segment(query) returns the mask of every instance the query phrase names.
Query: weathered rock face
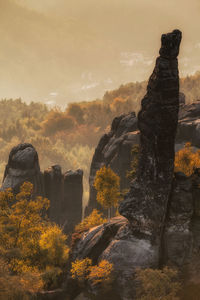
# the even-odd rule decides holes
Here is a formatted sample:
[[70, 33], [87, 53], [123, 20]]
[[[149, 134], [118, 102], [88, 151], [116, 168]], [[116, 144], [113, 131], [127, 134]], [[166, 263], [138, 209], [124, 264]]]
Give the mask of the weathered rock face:
[[200, 148], [200, 101], [187, 105], [182, 105], [181, 108], [179, 112], [179, 120], [177, 133], [176, 142], [179, 143], [187, 142], [191, 142], [193, 146]]
[[173, 183], [172, 192], [168, 209], [168, 213], [165, 224], [165, 228], [163, 238], [162, 260], [165, 264], [168, 263], [172, 264], [178, 267], [182, 267], [184, 264], [188, 263], [190, 258], [192, 247], [193, 238], [192, 233], [190, 229], [191, 225], [191, 221], [194, 214], [194, 199], [192, 191], [193, 185], [191, 178], [186, 177], [183, 173], [175, 173], [175, 177]]
[[200, 199], [200, 190], [199, 186], [200, 180], [200, 171], [198, 168], [192, 177], [187, 177], [182, 173], [176, 173], [173, 180], [171, 196], [169, 201], [165, 220], [163, 223], [163, 234], [161, 237], [161, 247], [158, 247], [157, 239], [151, 233], [147, 226], [146, 231], [140, 230], [139, 226], [134, 226], [125, 218], [121, 216], [113, 218], [109, 222], [94, 228], [85, 233], [77, 244], [73, 252], [72, 260], [90, 257], [95, 265], [103, 259], [107, 260], [113, 264], [116, 276], [116, 280], [113, 285], [113, 292], [117, 294], [120, 300], [135, 299], [135, 294], [137, 286], [133, 279], [136, 268], [158, 268], [164, 265], [168, 265], [178, 267], [184, 274], [188, 280], [188, 277], [193, 283], [194, 279], [199, 284], [200, 273], [199, 269], [200, 261], [199, 249], [200, 245], [200, 219], [199, 215]]
[[49, 215], [50, 219], [60, 225], [63, 229], [65, 233], [69, 233], [73, 231], [75, 225], [82, 221], [82, 207], [83, 185], [83, 171], [79, 169], [75, 171], [70, 170], [63, 174], [60, 166], [56, 165], [44, 171], [44, 186], [45, 196], [50, 200], [50, 204]]
[[[121, 185], [121, 189], [127, 189], [130, 185], [130, 180], [126, 177], [127, 172], [130, 168], [131, 162], [131, 150], [133, 146], [139, 144], [140, 134], [137, 124], [137, 119], [134, 113], [123, 115], [114, 119], [112, 128], [110, 132], [101, 138], [93, 156], [90, 172], [90, 193], [88, 206], [86, 208], [85, 215], [88, 215], [95, 208], [101, 211], [103, 211], [101, 206], [96, 202], [96, 191], [93, 186], [94, 178], [96, 174], [96, 171], [104, 165], [110, 165], [113, 170], [120, 176]], [[186, 142], [191, 142], [193, 146], [200, 147], [200, 135], [198, 125], [200, 121], [200, 102], [192, 103], [194, 104], [185, 105], [185, 95], [180, 92], [179, 95], [179, 119], [175, 143], [175, 147], [176, 151], [181, 150]], [[117, 124], [120, 124], [119, 129], [116, 134]], [[131, 127], [126, 127], [128, 123]]]
[[134, 145], [139, 143], [139, 133], [137, 130], [137, 119], [135, 113], [131, 112], [133, 113], [125, 114], [115, 118], [112, 123], [111, 130], [109, 133], [104, 135], [100, 140], [93, 157], [90, 170], [89, 185], [90, 183], [90, 196], [88, 205], [85, 210], [85, 216], [91, 213], [91, 211], [95, 208], [102, 210], [102, 208], [96, 201], [96, 191], [93, 186], [94, 180], [97, 170], [101, 168], [103, 165], [110, 166], [114, 172], [120, 176], [121, 190], [129, 187], [130, 182], [127, 177], [127, 171], [130, 170], [131, 150]]
[[[83, 235], [81, 240], [78, 243], [73, 253], [73, 260], [78, 259], [82, 259], [87, 257], [91, 258], [94, 264], [96, 264], [104, 258], [113, 264], [117, 277], [115, 284], [112, 291], [117, 294], [120, 299], [134, 299], [135, 287], [133, 284], [133, 275], [136, 268], [141, 267], [145, 268], [147, 267], [158, 268], [158, 249], [152, 245], [151, 240], [148, 234], [149, 233], [141, 235], [134, 231], [132, 227], [126, 218], [121, 216], [113, 218], [107, 223], [91, 229], [90, 231]], [[114, 299], [112, 296], [110, 299]]]
[[52, 221], [60, 225], [62, 224], [62, 220], [61, 215], [62, 211], [61, 208], [61, 204], [63, 197], [63, 177], [62, 173], [61, 168], [59, 165], [55, 165], [51, 167], [44, 171], [44, 183], [45, 197], [49, 199], [50, 201], [49, 216]]
[[61, 210], [63, 226], [65, 232], [71, 232], [74, 228], [74, 226], [81, 222], [82, 218], [82, 207], [83, 185], [83, 171], [79, 169], [75, 171], [68, 171], [64, 174], [63, 191], [63, 197], [61, 205]]
[[[194, 197], [191, 180], [179, 173], [173, 178], [175, 136], [178, 120], [179, 98], [179, 85], [177, 57], [181, 38], [181, 32], [176, 30], [169, 34], [162, 36], [162, 45], [159, 57], [156, 62], [156, 66], [148, 84], [147, 93], [142, 102], [142, 108], [138, 117], [138, 126], [140, 130], [140, 141], [141, 153], [136, 181], [132, 181], [130, 191], [121, 204], [119, 210], [124, 217], [118, 217], [105, 224], [95, 228], [84, 234], [76, 246], [73, 259], [89, 257], [96, 263], [102, 259], [106, 259], [112, 263], [117, 274], [117, 283], [113, 289], [117, 289], [120, 299], [134, 299], [136, 284], [132, 278], [137, 267], [145, 268], [149, 267], [158, 268], [168, 262], [178, 265], [186, 263], [192, 248], [190, 226], [194, 211]], [[181, 242], [181, 247], [186, 247], [180, 256], [180, 246], [177, 240]], [[198, 187], [198, 181], [196, 177], [196, 184]]]
[[26, 181], [33, 183], [34, 187], [34, 192], [38, 195], [42, 195], [44, 191], [43, 190], [42, 173], [40, 172], [40, 168], [39, 164], [38, 155], [34, 147], [31, 144], [26, 143], [20, 144], [12, 149], [10, 153], [8, 163], [5, 170], [2, 186], [3, 190], [10, 187], [13, 189], [14, 193], [18, 193], [21, 185]]
[[34, 187], [34, 191], [35, 195], [40, 195], [46, 197], [50, 200], [49, 216], [50, 220], [58, 224], [63, 227], [66, 233], [72, 232], [75, 225], [82, 221], [82, 206], [83, 184], [82, 185], [83, 178], [83, 174], [82, 170], [70, 171], [66, 172], [63, 176], [61, 168], [59, 165], [55, 165], [49, 168], [42, 173], [40, 171], [38, 156], [37, 152], [31, 144], [24, 143], [26, 144], [20, 144], [12, 149], [10, 153], [8, 163], [6, 167], [3, 181], [1, 189], [12, 188], [15, 194], [19, 192], [20, 187], [26, 180], [32, 183]]
[[179, 47], [181, 40], [181, 32], [175, 29], [173, 32], [162, 36], [161, 41], [160, 57], [157, 58], [155, 68], [149, 80], [147, 88], [147, 93], [142, 101], [142, 108], [138, 115], [138, 125], [140, 132], [140, 157], [137, 178], [132, 184], [130, 192], [120, 206], [119, 212], [129, 220], [131, 224], [138, 227], [138, 230], [145, 232], [148, 229], [152, 234], [156, 234], [156, 238], [158, 242], [163, 230], [163, 223], [165, 219], [169, 197], [171, 192], [174, 164], [174, 147], [176, 131], [178, 121], [179, 99], [179, 81], [177, 56], [179, 52]]

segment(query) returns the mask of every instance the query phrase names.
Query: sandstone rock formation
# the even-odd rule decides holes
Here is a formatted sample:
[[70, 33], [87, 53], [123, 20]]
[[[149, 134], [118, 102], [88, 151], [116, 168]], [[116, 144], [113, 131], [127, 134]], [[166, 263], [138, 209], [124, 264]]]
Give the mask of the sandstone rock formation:
[[179, 144], [186, 142], [191, 142], [193, 146], [200, 148], [200, 101], [187, 105], [182, 105], [179, 114], [179, 120], [177, 133], [176, 142]]
[[15, 193], [19, 192], [20, 187], [26, 180], [34, 184], [34, 190], [35, 194], [39, 195], [43, 195], [44, 189], [43, 191], [42, 175], [39, 164], [38, 155], [34, 147], [31, 144], [26, 143], [20, 144], [12, 149], [10, 153], [8, 163], [5, 170], [4, 175], [2, 186], [3, 190], [11, 187]]
[[1, 189], [12, 188], [15, 194], [19, 192], [20, 187], [26, 180], [32, 183], [34, 187], [34, 191], [35, 195], [40, 195], [46, 197], [50, 200], [49, 216], [50, 220], [62, 226], [66, 233], [72, 232], [75, 225], [81, 222], [82, 216], [83, 175], [82, 170], [71, 171], [71, 170], [63, 174], [60, 165], [55, 165], [49, 168], [42, 173], [40, 169], [37, 151], [35, 149], [31, 144], [26, 143], [24, 144], [20, 144], [12, 149], [10, 153], [8, 163], [6, 167]]
[[[121, 189], [127, 189], [130, 185], [130, 181], [126, 175], [130, 168], [131, 162], [131, 150], [134, 145], [139, 144], [140, 136], [139, 138], [140, 133], [138, 129], [137, 119], [134, 113], [129, 113], [118, 117], [113, 120], [113, 124], [120, 124], [120, 130], [116, 130], [117, 126], [111, 126], [111, 131], [103, 136], [101, 138], [93, 156], [90, 171], [89, 184], [90, 188], [89, 201], [85, 211], [85, 217], [95, 208], [101, 211], [104, 211], [100, 205], [96, 202], [96, 191], [93, 186], [94, 178], [96, 174], [96, 171], [104, 165], [109, 165], [120, 177], [121, 185]], [[200, 113], [200, 102], [187, 105], [185, 103], [185, 95], [180, 92], [179, 95], [179, 118], [177, 132], [175, 142], [175, 150], [177, 151], [184, 147], [185, 142], [191, 142], [194, 147], [200, 148], [200, 135], [199, 131]], [[132, 125], [127, 128], [127, 124], [132, 124]]]
[[71, 232], [74, 228], [74, 226], [81, 222], [82, 218], [82, 207], [83, 185], [83, 170], [79, 169], [75, 171], [68, 170], [65, 174], [64, 172], [63, 193], [63, 198], [61, 204], [61, 211], [63, 226], [65, 232]]
[[126, 218], [121, 216], [110, 219], [110, 222], [104, 224], [97, 227], [93, 228], [83, 235], [81, 239], [77, 244], [73, 254], [73, 260], [78, 259], [82, 259], [87, 257], [91, 258], [95, 265], [103, 259], [107, 260], [113, 264], [115, 271], [117, 275], [117, 279], [113, 288], [113, 296], [109, 299], [134, 299], [135, 287], [133, 284], [133, 277], [134, 271], [137, 267], [141, 267], [145, 268], [149, 267], [156, 268], [158, 267], [158, 257], [159, 255], [157, 247], [153, 245], [149, 236], [146, 234], [141, 235], [133, 230], [132, 227]]
[[61, 215], [62, 210], [61, 209], [61, 199], [63, 199], [63, 177], [62, 173], [61, 168], [59, 165], [55, 165], [45, 170], [43, 175], [44, 179], [44, 185], [45, 197], [49, 199], [50, 201], [49, 216], [52, 221], [60, 225], [62, 224]]
[[[148, 84], [146, 96], [142, 99], [142, 108], [138, 116], [138, 126], [140, 130], [140, 142], [141, 152], [136, 180], [131, 183], [130, 191], [120, 206], [119, 211], [123, 216], [115, 218], [106, 224], [96, 227], [85, 233], [77, 244], [73, 252], [73, 259], [89, 257], [96, 263], [102, 259], [106, 259], [112, 263], [117, 274], [115, 285], [120, 299], [135, 299], [136, 284], [133, 278], [136, 267], [144, 268], [149, 267], [158, 268], [169, 261], [179, 266], [181, 259], [177, 254], [178, 248], [172, 237], [183, 238], [191, 246], [189, 227], [193, 214], [193, 202], [192, 181], [179, 174], [173, 180], [175, 134], [178, 122], [179, 98], [179, 82], [177, 57], [181, 40], [181, 32], [177, 30], [162, 36], [160, 54], [156, 61], [156, 65]], [[104, 148], [110, 136], [104, 136], [99, 145], [99, 154], [101, 149], [105, 153]], [[186, 248], [182, 257], [187, 258], [192, 248]], [[177, 205], [183, 205], [179, 212]], [[168, 238], [172, 238], [171, 245]], [[176, 218], [180, 226], [176, 224]]]
[[113, 294], [111, 298], [120, 300], [135, 299], [136, 285], [133, 279], [133, 275], [136, 268], [159, 268], [165, 265], [175, 266], [182, 272], [188, 281], [194, 282], [199, 286], [199, 277], [200, 273], [199, 269], [200, 261], [199, 249], [200, 245], [200, 190], [199, 186], [200, 182], [200, 171], [198, 168], [193, 176], [188, 177], [181, 173], [175, 173], [172, 185], [172, 190], [168, 205], [166, 212], [166, 217], [163, 223], [163, 234], [160, 239], [161, 247], [157, 247], [156, 237], [153, 237], [148, 227], [145, 232], [134, 226], [125, 218], [121, 216], [112, 218], [110, 222], [101, 225], [91, 229], [83, 235], [73, 251], [73, 255], [72, 260], [90, 257], [95, 265], [103, 259], [113, 263], [117, 278], [113, 287]]
[[132, 184], [131, 189], [125, 200], [120, 204], [119, 212], [124, 216], [142, 232], [147, 230], [151, 233], [156, 235], [156, 237], [159, 241], [163, 228], [163, 223], [165, 219], [167, 206], [171, 190], [174, 165], [174, 149], [176, 130], [178, 122], [179, 98], [179, 85], [178, 64], [177, 57], [181, 40], [181, 32], [175, 29], [173, 32], [162, 36], [161, 41], [160, 57], [157, 58], [155, 67], [153, 73], [150, 78], [147, 88], [147, 93], [141, 103], [142, 108], [138, 115], [138, 125], [140, 132], [140, 157], [137, 178]]
[[85, 216], [89, 215], [94, 208], [101, 210], [103, 209], [96, 201], [96, 191], [93, 185], [95, 176], [97, 170], [101, 168], [103, 165], [110, 166], [114, 172], [120, 176], [120, 184], [122, 190], [129, 187], [130, 182], [127, 177], [127, 171], [130, 170], [131, 150], [134, 145], [139, 143], [139, 133], [137, 129], [137, 120], [136, 116], [134, 112], [125, 114], [115, 118], [112, 123], [110, 132], [102, 136], [96, 149], [92, 161], [90, 171], [89, 183], [90, 187], [90, 193], [88, 205], [85, 210]]

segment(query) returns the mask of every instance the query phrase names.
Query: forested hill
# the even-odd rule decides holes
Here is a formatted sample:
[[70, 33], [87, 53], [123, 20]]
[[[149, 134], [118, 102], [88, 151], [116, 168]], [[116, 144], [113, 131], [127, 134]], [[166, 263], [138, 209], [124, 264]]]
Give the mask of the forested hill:
[[[0, 175], [2, 178], [4, 168], [11, 148], [21, 142], [30, 142], [35, 146], [39, 154], [41, 168], [43, 169], [55, 164], [60, 164], [64, 170], [68, 169], [83, 168], [85, 175], [85, 180], [87, 180], [89, 169], [94, 148], [97, 144], [99, 139], [104, 132], [108, 130], [113, 118], [123, 113], [139, 110], [141, 100], [144, 95], [147, 82], [135, 83], [129, 83], [125, 85], [121, 85], [118, 89], [112, 91], [106, 92], [103, 98], [88, 102], [72, 103], [68, 105], [67, 109], [63, 111], [58, 108], [50, 109], [43, 104], [33, 102], [29, 104], [24, 103], [21, 99], [11, 100], [0, 100]], [[186, 96], [186, 102], [190, 103], [200, 99], [200, 71], [194, 75], [181, 79], [181, 90]]]

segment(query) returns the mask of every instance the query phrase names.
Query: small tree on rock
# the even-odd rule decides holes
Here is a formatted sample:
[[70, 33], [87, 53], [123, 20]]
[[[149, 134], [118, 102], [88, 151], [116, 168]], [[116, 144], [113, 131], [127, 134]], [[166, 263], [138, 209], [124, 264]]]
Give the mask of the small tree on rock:
[[120, 191], [120, 180], [119, 176], [114, 173], [110, 167], [103, 166], [101, 169], [96, 172], [96, 176], [94, 182], [94, 186], [97, 191], [97, 201], [106, 209], [108, 209], [108, 219], [110, 219], [111, 213], [111, 209], [113, 206], [116, 207], [121, 198]]

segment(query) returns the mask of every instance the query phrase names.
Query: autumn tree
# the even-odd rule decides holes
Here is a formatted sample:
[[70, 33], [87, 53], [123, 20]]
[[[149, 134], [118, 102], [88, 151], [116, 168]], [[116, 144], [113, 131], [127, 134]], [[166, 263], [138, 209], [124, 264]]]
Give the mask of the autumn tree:
[[114, 278], [113, 273], [114, 275], [114, 269], [113, 264], [106, 260], [102, 260], [97, 264], [99, 265], [91, 266], [90, 271], [88, 277], [88, 279], [92, 285], [98, 285], [100, 284], [104, 290], [110, 289], [108, 288], [111, 287], [111, 283], [112, 283]]
[[64, 130], [73, 130], [76, 124], [74, 118], [69, 115], [65, 112], [63, 112], [59, 110], [53, 110], [51, 111], [50, 111], [45, 120], [41, 123], [42, 131], [45, 136], [49, 136], [53, 135], [57, 132]]
[[106, 260], [102, 260], [96, 265], [92, 265], [92, 261], [90, 258], [86, 257], [85, 259], [78, 259], [74, 262], [72, 262], [72, 266], [71, 270], [72, 278], [77, 280], [80, 286], [83, 287], [87, 285], [87, 283], [88, 283], [93, 286], [97, 285], [103, 289], [105, 292], [110, 286], [111, 288], [111, 283], [113, 282], [114, 276], [114, 269], [113, 264], [109, 262]]
[[120, 193], [120, 179], [118, 175], [114, 173], [110, 167], [103, 166], [101, 169], [96, 172], [96, 174], [94, 182], [94, 186], [97, 191], [97, 201], [106, 209], [108, 209], [108, 217], [110, 220], [111, 213], [111, 209], [114, 205], [116, 208], [121, 198]]
[[[51, 274], [55, 277], [55, 273], [59, 275], [63, 266], [66, 264], [69, 249], [66, 245], [66, 236], [64, 235], [59, 227], [49, 221], [45, 214], [49, 206], [49, 200], [40, 196], [35, 197], [33, 194], [33, 185], [26, 181], [21, 187], [19, 193], [15, 196], [10, 188], [0, 192], [0, 255], [6, 263], [10, 272], [16, 275], [23, 276], [28, 273], [32, 274], [37, 273], [41, 275], [39, 279], [44, 281], [48, 278], [44, 275], [51, 270]], [[48, 283], [44, 282], [45, 287], [52, 281], [48, 279]]]
[[176, 173], [177, 172], [183, 172], [185, 175], [190, 176], [194, 171], [194, 169], [200, 167], [200, 150], [199, 150], [195, 152], [192, 148], [191, 143], [186, 143], [183, 149], [180, 150], [176, 153], [175, 158], [175, 162], [174, 164]]
[[101, 214], [98, 210], [94, 209], [90, 215], [88, 217], [84, 218], [82, 222], [75, 226], [75, 232], [82, 232], [86, 231], [91, 228], [102, 224], [106, 222], [107, 221], [106, 219], [102, 217], [102, 212]]
[[90, 270], [92, 264], [92, 260], [86, 257], [85, 259], [76, 259], [75, 262], [72, 262], [71, 272], [72, 278], [77, 280], [81, 286], [86, 283]]

